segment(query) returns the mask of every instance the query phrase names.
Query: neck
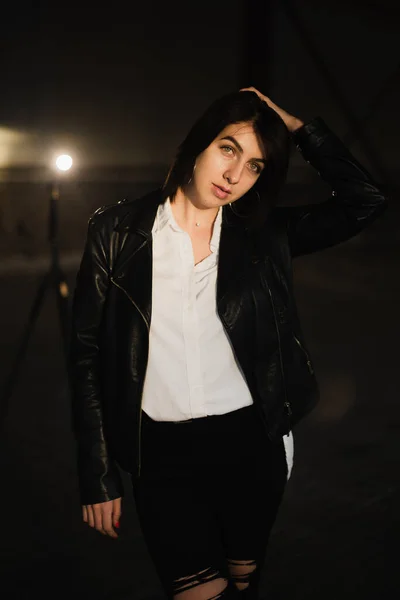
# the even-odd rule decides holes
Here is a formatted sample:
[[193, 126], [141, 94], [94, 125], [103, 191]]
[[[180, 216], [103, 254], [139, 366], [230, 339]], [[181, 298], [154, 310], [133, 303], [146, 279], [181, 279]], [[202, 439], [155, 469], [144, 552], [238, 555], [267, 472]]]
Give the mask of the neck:
[[177, 223], [183, 230], [188, 231], [211, 229], [217, 216], [219, 208], [207, 208], [200, 205], [188, 194], [179, 188], [171, 204], [172, 212]]

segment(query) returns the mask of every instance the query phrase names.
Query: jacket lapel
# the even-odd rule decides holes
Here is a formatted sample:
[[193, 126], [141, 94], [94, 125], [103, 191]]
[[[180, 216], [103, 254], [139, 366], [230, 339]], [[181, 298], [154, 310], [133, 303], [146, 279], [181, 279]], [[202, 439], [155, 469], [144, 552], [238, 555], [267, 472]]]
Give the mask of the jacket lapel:
[[247, 274], [251, 264], [258, 259], [254, 254], [250, 236], [239, 218], [234, 215], [229, 206], [223, 207], [223, 220], [221, 230], [221, 234], [219, 252], [217, 284], [217, 305], [220, 307], [222, 301], [228, 292], [233, 288], [236, 281]]
[[152, 282], [152, 230], [158, 207], [161, 201], [161, 192], [158, 190], [132, 203], [132, 208], [115, 228], [122, 237], [121, 244], [122, 248], [119, 255], [113, 272], [112, 283], [127, 295], [130, 300], [140, 313], [145, 321], [148, 328], [150, 327], [151, 317]]
[[[120, 252], [111, 279], [113, 284], [126, 294], [132, 303], [141, 314], [149, 329], [151, 321], [152, 275], [152, 230], [158, 207], [161, 201], [161, 191], [157, 190], [133, 203], [129, 210], [118, 225], [116, 229], [122, 237]], [[229, 206], [223, 206], [223, 213], [219, 251], [217, 283], [217, 306], [227, 320], [231, 321], [227, 314], [228, 304], [224, 300], [228, 292], [234, 289], [236, 282], [247, 274], [253, 263], [259, 260], [255, 253], [250, 237], [241, 219], [234, 215]]]

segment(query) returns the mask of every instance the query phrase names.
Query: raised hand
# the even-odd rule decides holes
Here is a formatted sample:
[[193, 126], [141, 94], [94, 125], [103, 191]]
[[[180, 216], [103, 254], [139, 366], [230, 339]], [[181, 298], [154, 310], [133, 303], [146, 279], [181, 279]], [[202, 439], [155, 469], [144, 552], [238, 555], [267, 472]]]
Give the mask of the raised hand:
[[282, 119], [290, 132], [293, 132], [304, 124], [301, 120], [288, 113], [288, 112], [278, 106], [267, 96], [261, 93], [260, 91], [253, 87], [247, 88], [241, 88], [240, 91], [250, 91], [256, 93], [260, 99], [267, 103], [269, 107], [273, 109]]

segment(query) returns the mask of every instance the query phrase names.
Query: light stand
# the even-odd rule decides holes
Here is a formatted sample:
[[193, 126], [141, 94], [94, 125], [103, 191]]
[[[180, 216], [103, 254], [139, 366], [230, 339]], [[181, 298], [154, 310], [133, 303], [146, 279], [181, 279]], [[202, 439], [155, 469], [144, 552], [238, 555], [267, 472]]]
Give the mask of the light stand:
[[[27, 324], [22, 336], [9, 376], [6, 381], [1, 397], [0, 410], [0, 430], [8, 414], [9, 401], [13, 392], [26, 352], [30, 337], [41, 310], [46, 293], [52, 287], [56, 294], [59, 321], [68, 381], [69, 382], [68, 354], [70, 321], [69, 300], [69, 291], [65, 276], [60, 266], [59, 259], [58, 236], [58, 217], [57, 206], [59, 198], [59, 184], [57, 180], [51, 184], [51, 190], [49, 202], [48, 231], [48, 239], [50, 246], [50, 255], [51, 261], [49, 269], [39, 285], [30, 310]], [[68, 170], [72, 164], [72, 159], [64, 155], [56, 160], [59, 170]]]

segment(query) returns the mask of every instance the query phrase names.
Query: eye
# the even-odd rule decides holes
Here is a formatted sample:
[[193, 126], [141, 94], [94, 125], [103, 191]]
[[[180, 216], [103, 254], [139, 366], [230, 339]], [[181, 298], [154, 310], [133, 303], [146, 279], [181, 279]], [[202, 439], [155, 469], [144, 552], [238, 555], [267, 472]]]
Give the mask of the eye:
[[250, 163], [250, 170], [256, 174], [260, 174], [262, 169], [261, 168], [259, 164], [260, 163], [252, 162], [254, 163]]
[[230, 154], [234, 154], [234, 148], [228, 145], [224, 146], [221, 147], [221, 148], [225, 153]]

